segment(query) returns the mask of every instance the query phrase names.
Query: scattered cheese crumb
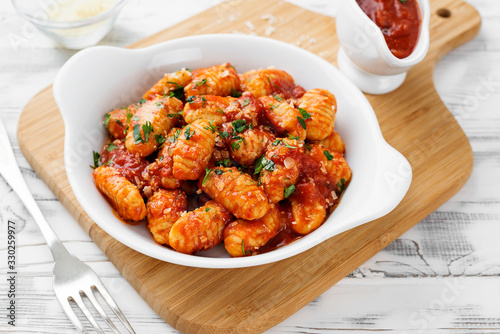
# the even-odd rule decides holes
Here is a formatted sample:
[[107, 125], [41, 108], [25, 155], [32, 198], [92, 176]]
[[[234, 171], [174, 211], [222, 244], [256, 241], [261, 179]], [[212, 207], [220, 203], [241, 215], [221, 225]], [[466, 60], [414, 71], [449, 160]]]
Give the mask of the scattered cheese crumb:
[[276, 17], [270, 14], [265, 14], [264, 16], [263, 14], [261, 18], [264, 20], [266, 20], [270, 23], [268, 24], [273, 24], [277, 22], [277, 21]]
[[288, 169], [292, 168], [295, 164], [295, 160], [293, 158], [289, 157], [287, 157], [284, 161], [284, 165], [286, 169]]
[[254, 31], [256, 29], [254, 25], [253, 25], [251, 21], [246, 21], [245, 24], [250, 30]]
[[265, 35], [267, 36], [271, 36], [276, 30], [276, 28], [272, 26], [268, 26], [265, 30]]

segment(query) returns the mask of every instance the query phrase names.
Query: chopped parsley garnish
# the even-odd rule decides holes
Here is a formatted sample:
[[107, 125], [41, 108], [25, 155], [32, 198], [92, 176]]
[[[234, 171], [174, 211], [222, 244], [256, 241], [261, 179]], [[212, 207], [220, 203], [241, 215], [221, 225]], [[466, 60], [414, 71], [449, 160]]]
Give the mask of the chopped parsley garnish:
[[231, 144], [230, 146], [233, 151], [235, 151], [239, 149], [240, 147], [240, 145], [241, 139], [238, 139], [238, 140], [232, 143]]
[[272, 110], [280, 106], [279, 105], [279, 104], [274, 105], [270, 104], [269, 105], [270, 109]]
[[98, 152], [93, 151], [93, 159], [94, 163], [93, 167], [92, 165], [89, 166], [93, 169], [97, 169], [95, 168], [99, 167], [99, 163], [100, 155]]
[[233, 129], [238, 133], [240, 133], [246, 130], [247, 128], [246, 121], [242, 119], [239, 119], [232, 122]]
[[187, 103], [193, 103], [196, 98], [196, 96], [189, 96], [186, 100]]
[[327, 150], [326, 150], [323, 152], [326, 158], [330, 161], [335, 157]]
[[263, 168], [264, 169], [273, 172], [275, 168], [275, 163], [271, 160], [266, 159], [265, 156], [266, 155], [263, 155], [257, 159], [255, 165], [255, 169], [254, 174], [259, 174]]
[[169, 117], [172, 117], [180, 119], [182, 118], [182, 114], [180, 113], [167, 113], [168, 118]]
[[405, 4], [407, 0], [400, 0], [401, 3]]
[[214, 120], [211, 120], [209, 125], [206, 127], [203, 128], [206, 129], [212, 132], [213, 133], [215, 133], [218, 129], [219, 128], [215, 125], [213, 125]]
[[190, 126], [187, 126], [185, 130], [185, 131], [184, 135], [186, 140], [190, 140], [193, 136], [195, 134], [195, 130], [194, 129], [192, 133], [191, 134], [190, 129], [191, 131]]
[[229, 133], [226, 131], [220, 132], [222, 131], [218, 131], [220, 136], [224, 139], [228, 138], [229, 137]]
[[183, 98], [184, 94], [184, 89], [181, 85], [180, 87], [173, 90], [169, 92], [169, 97], [174, 97], [180, 100], [181, 99]]
[[304, 146], [307, 150], [311, 150], [313, 148], [307, 143], [305, 143]]
[[277, 88], [279, 87], [273, 82], [272, 83], [269, 75], [267, 77], [270, 84]]
[[161, 162], [164, 158], [164, 156], [162, 155], [158, 158], [158, 162], [159, 160]]
[[283, 102], [283, 98], [281, 96], [274, 94], [273, 95], [273, 96], [276, 100], [281, 102], [282, 100]]
[[146, 121], [146, 125], [145, 123], [142, 127], [144, 135], [145, 138], [143, 142], [145, 143], [149, 141], [150, 132], [151, 133], [155, 132], [154, 131], [150, 121]]
[[339, 181], [341, 182], [336, 184], [340, 191], [341, 193], [344, 190], [345, 186], [345, 179], [343, 178]]
[[178, 138], [181, 133], [181, 130], [180, 129], [176, 129], [175, 133], [173, 135], [168, 137], [168, 141], [171, 143], [175, 143], [176, 142]]
[[147, 102], [147, 100], [143, 98], [139, 101], [139, 104], [143, 104]]
[[108, 144], [107, 151], [110, 152], [116, 148], [118, 147], [113, 143], [109, 143], [111, 144]]
[[207, 79], [205, 78], [200, 81], [195, 83], [197, 84], [194, 85], [194, 88], [196, 88], [200, 86], [205, 85], [207, 83]]
[[157, 102], [156, 105], [161, 108], [165, 109], [165, 107], [161, 102]]
[[306, 111], [306, 110], [302, 108], [298, 108], [298, 109], [302, 116], [304, 120], [309, 119], [311, 118], [311, 114]]
[[203, 95], [201, 98], [203, 102], [202, 107], [205, 107], [207, 100]]
[[204, 186], [209, 179], [210, 179], [212, 170], [208, 168], [205, 168], [205, 171], [206, 173], [202, 181], [202, 186]]
[[296, 149], [297, 147], [291, 145], [286, 142], [282, 141], [284, 140], [279, 139], [275, 140], [272, 144], [273, 146], [277, 146], [281, 144], [282, 144], [286, 147], [289, 148]]
[[225, 113], [222, 109], [218, 108], [216, 111], [216, 112], [224, 114]]
[[127, 119], [127, 123], [126, 127], [123, 132], [125, 135], [128, 131], [131, 118], [132, 120], [133, 114], [131, 113], [127, 113], [126, 115]]
[[202, 185], [203, 187], [210, 178], [211, 178], [212, 174], [221, 175], [224, 173], [224, 170], [218, 169], [213, 169], [205, 168], [206, 173], [202, 181]]
[[179, 83], [171, 81], [167, 81], [167, 83], [172, 84], [176, 86], [176, 88], [183, 88]]
[[285, 199], [287, 198], [295, 192], [296, 188], [294, 184], [292, 184], [292, 185], [288, 187], [289, 188], [284, 187], [284, 195]]
[[113, 162], [114, 157], [113, 156], [110, 160], [103, 164], [103, 166], [108, 166], [112, 164]]
[[209, 212], [211, 209], [212, 208], [209, 207], [205, 208], [205, 212]]
[[306, 129], [306, 124], [303, 118], [298, 116], [297, 117], [297, 118], [300, 124], [303, 128], [304, 129]]
[[108, 113], [105, 116], [105, 118], [103, 124], [107, 129], [109, 122], [111, 115], [112, 114]]
[[288, 138], [294, 140], [299, 140], [300, 137], [298, 136], [294, 136], [290, 134], [287, 134]]
[[135, 144], [140, 144], [138, 143], [144, 142], [141, 135], [140, 130], [140, 126], [139, 124], [135, 124], [133, 128], [133, 130], [134, 140]]
[[251, 254], [251, 251], [249, 250], [245, 251], [244, 243], [244, 239], [243, 238], [241, 246], [242, 248], [242, 254], [244, 255]]
[[215, 166], [219, 166], [228, 167], [231, 165], [231, 160], [227, 158], [226, 158], [222, 160], [220, 160], [215, 162]]
[[159, 135], [155, 135], [155, 140], [156, 138], [157, 143], [161, 145], [162, 144], [166, 141], [165, 137], [160, 134]]
[[250, 99], [245, 99], [243, 102], [242, 107], [244, 107], [248, 105], [250, 101], [248, 100]]
[[231, 96], [237, 98], [241, 97], [242, 95], [243, 94], [238, 92], [232, 88], [231, 91]]
[[140, 119], [137, 115], [133, 117], [132, 116], [132, 120], [137, 121], [141, 120]]

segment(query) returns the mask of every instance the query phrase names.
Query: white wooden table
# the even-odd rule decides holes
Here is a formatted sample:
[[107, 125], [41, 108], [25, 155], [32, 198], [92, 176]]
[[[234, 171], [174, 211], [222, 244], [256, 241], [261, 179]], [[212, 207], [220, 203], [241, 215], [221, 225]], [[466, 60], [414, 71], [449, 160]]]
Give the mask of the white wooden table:
[[[483, 19], [482, 30], [477, 38], [447, 55], [438, 65], [435, 74], [436, 86], [445, 103], [457, 118], [472, 144], [475, 159], [473, 176], [456, 196], [370, 260], [300, 311], [274, 328], [268, 333], [322, 333], [383, 331], [401, 333], [500, 333], [500, 41], [500, 2], [489, 0], [470, 0], [479, 10]], [[5, 123], [23, 174], [43, 212], [70, 251], [93, 268], [101, 277], [138, 333], [176, 333], [136, 293], [32, 170], [20, 151], [16, 139], [17, 122], [22, 109], [32, 96], [52, 82], [58, 70], [74, 52], [59, 48], [18, 17], [9, 1], [1, 0], [0, 8], [0, 117]], [[54, 296], [51, 283], [53, 261], [48, 248], [36, 225], [11, 188], [0, 177], [0, 269], [0, 333], [76, 333]], [[149, 1], [130, 0], [112, 31], [100, 44], [125, 46], [182, 20], [215, 4], [217, 0]], [[17, 223], [18, 263], [16, 328], [7, 324], [8, 295], [6, 235], [8, 219]], [[337, 2], [326, 0], [294, 0], [299, 5], [333, 16]]]

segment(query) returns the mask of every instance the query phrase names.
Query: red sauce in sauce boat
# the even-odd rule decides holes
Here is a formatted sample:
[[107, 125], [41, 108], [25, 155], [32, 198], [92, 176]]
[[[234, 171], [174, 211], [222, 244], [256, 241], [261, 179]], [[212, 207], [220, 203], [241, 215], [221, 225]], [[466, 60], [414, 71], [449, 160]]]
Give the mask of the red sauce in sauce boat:
[[429, 45], [429, 26], [430, 8], [428, 0], [343, 0], [336, 18], [338, 36], [341, 46], [338, 57], [339, 68], [346, 75], [364, 92], [374, 94], [383, 94], [397, 89], [405, 80], [407, 71], [413, 66], [422, 61], [427, 53]]

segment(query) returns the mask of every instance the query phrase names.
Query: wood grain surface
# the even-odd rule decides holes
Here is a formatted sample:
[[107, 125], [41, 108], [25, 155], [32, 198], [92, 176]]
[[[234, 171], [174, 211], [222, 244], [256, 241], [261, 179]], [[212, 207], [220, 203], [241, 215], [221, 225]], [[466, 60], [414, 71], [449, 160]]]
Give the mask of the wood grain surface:
[[[213, 270], [190, 268], [169, 264], [146, 257], [120, 244], [106, 234], [83, 213], [72, 193], [62, 167], [63, 127], [49, 87], [36, 96], [26, 107], [20, 119], [18, 137], [20, 147], [34, 169], [125, 277], [162, 318], [174, 327], [185, 333], [225, 333], [260, 332], [283, 320], [312, 300], [434, 210], [460, 189], [470, 175], [472, 164], [470, 145], [460, 128], [434, 91], [432, 72], [436, 61], [448, 51], [471, 38], [479, 31], [480, 19], [476, 11], [463, 2], [436, 0], [431, 2], [433, 13], [439, 8], [448, 8], [453, 15], [446, 19], [433, 14], [431, 21], [431, 49], [426, 60], [411, 71], [405, 84], [394, 93], [381, 97], [369, 96], [370, 101], [376, 112], [386, 140], [409, 159], [414, 171], [414, 181], [406, 198], [394, 212], [383, 218], [342, 234], [302, 254], [272, 265], [232, 270]], [[296, 29], [286, 29], [295, 24], [309, 24], [308, 35], [317, 41], [310, 49], [334, 64], [337, 46], [333, 18], [312, 13], [283, 2], [254, 1], [250, 4], [243, 2], [236, 7], [221, 5], [132, 46], [140, 47], [176, 37], [203, 32], [232, 32], [234, 25], [231, 20], [216, 21], [213, 17], [227, 17], [237, 9], [243, 22], [266, 13], [285, 18], [276, 24], [275, 38], [290, 42], [302, 38]]]

